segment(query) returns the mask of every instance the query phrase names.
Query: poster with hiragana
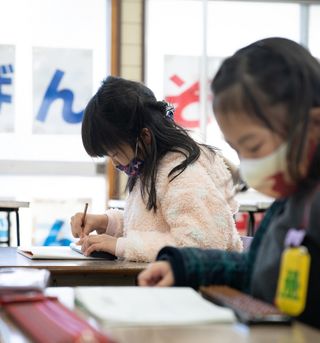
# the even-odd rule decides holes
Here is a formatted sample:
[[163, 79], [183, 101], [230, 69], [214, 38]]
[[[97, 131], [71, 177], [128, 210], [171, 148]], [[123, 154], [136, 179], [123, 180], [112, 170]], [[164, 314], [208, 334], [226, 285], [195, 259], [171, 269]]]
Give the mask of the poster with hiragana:
[[14, 74], [15, 70], [15, 47], [11, 45], [0, 45], [0, 132], [12, 132], [14, 129], [14, 116], [15, 108], [14, 104], [15, 82]]
[[33, 129], [33, 133], [38, 134], [79, 134], [84, 110], [85, 107], [92, 95], [92, 50], [82, 49], [65, 49], [37, 47], [33, 49], [33, 110], [34, 114]]
[[[201, 58], [197, 56], [188, 56], [169, 55], [165, 56], [164, 71], [164, 90], [165, 98], [168, 102], [173, 104], [175, 108], [175, 112], [174, 116], [177, 123], [183, 127], [189, 129], [198, 129], [200, 125], [200, 86]], [[213, 75], [214, 75], [222, 61], [222, 58], [216, 57], [208, 57], [208, 99], [207, 108], [210, 113], [211, 111], [210, 82]]]

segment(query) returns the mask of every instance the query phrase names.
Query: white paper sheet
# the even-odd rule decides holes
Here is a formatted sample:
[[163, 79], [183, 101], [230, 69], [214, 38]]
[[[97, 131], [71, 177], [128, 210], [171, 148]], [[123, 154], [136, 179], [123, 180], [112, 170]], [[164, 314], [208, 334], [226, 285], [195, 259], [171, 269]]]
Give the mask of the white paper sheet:
[[50, 275], [49, 271], [42, 269], [18, 268], [0, 268], [0, 292], [13, 291], [43, 291], [47, 285]]

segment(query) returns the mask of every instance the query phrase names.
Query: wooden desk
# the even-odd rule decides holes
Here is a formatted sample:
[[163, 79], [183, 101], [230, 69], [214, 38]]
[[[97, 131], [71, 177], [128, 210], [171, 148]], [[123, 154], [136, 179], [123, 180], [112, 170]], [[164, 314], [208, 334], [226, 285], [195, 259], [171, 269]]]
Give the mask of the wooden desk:
[[[126, 327], [114, 326], [110, 327], [106, 326], [101, 329], [106, 331], [119, 343], [187, 343], [252, 343], [289, 343], [311, 343], [320, 342], [320, 331], [299, 323], [295, 323], [291, 326], [256, 326], [248, 327], [244, 325], [236, 323], [234, 324], [223, 324], [193, 325], [178, 327]], [[1, 314], [0, 319], [0, 332], [8, 337], [5, 342], [17, 342], [30, 343], [23, 333], [14, 326], [10, 320]], [[74, 300], [73, 289], [67, 288], [56, 288], [46, 291], [51, 295], [58, 295], [61, 302], [65, 303], [71, 308], [81, 312], [74, 304]], [[88, 314], [84, 315], [88, 318]], [[0, 341], [2, 342], [0, 335]]]
[[0, 199], [0, 211], [5, 212], [7, 213], [8, 233], [8, 239], [4, 241], [1, 241], [0, 243], [4, 243], [10, 246], [11, 226], [11, 220], [10, 216], [11, 212], [15, 212], [16, 216], [17, 241], [17, 246], [21, 245], [20, 244], [20, 227], [19, 212], [19, 208], [24, 207], [29, 207], [29, 202], [25, 202], [17, 201], [10, 200]]
[[81, 260], [74, 261], [68, 260], [32, 260], [25, 257], [16, 252], [16, 248], [4, 247], [0, 247], [0, 268], [7, 267], [21, 267], [47, 269], [51, 272], [50, 286], [93, 286], [115, 285], [120, 286], [131, 285], [135, 285], [136, 277], [147, 265], [147, 263], [142, 263], [119, 261], [87, 260], [89, 261]]
[[249, 327], [239, 324], [217, 324], [198, 326], [150, 328], [140, 328], [136, 327], [128, 328], [120, 328], [114, 327], [107, 330], [118, 343], [137, 343], [141, 342], [156, 343], [239, 343], [303, 343], [320, 342], [320, 332], [304, 325], [296, 323], [291, 327], [269, 326], [261, 326]]
[[108, 202], [108, 208], [112, 208], [121, 209], [123, 210], [125, 206], [125, 200], [117, 199], [110, 199]]

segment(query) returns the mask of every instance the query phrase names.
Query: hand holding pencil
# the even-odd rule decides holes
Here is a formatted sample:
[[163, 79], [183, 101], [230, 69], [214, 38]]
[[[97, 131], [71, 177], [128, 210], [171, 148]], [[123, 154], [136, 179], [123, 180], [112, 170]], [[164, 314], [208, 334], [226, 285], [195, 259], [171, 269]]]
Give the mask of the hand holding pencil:
[[76, 238], [82, 238], [87, 235], [96, 230], [98, 234], [102, 234], [106, 233], [108, 222], [108, 216], [104, 214], [100, 215], [92, 214], [87, 214], [88, 208], [88, 203], [85, 204], [84, 212], [80, 212], [75, 214], [71, 218], [70, 224], [73, 236]]
[[82, 231], [80, 237], [81, 239], [84, 235], [84, 232], [83, 232], [85, 225], [86, 216], [88, 207], [88, 203], [85, 203], [85, 206], [83, 214], [81, 221], [81, 225]]

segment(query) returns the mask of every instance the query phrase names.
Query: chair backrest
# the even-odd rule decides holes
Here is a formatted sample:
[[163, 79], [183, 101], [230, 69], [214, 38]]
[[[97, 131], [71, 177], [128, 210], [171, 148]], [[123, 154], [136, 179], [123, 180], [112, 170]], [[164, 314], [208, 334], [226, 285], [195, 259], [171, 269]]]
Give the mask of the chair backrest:
[[249, 236], [241, 236], [241, 241], [242, 239], [244, 251], [247, 251], [248, 250], [253, 239], [253, 237]]

